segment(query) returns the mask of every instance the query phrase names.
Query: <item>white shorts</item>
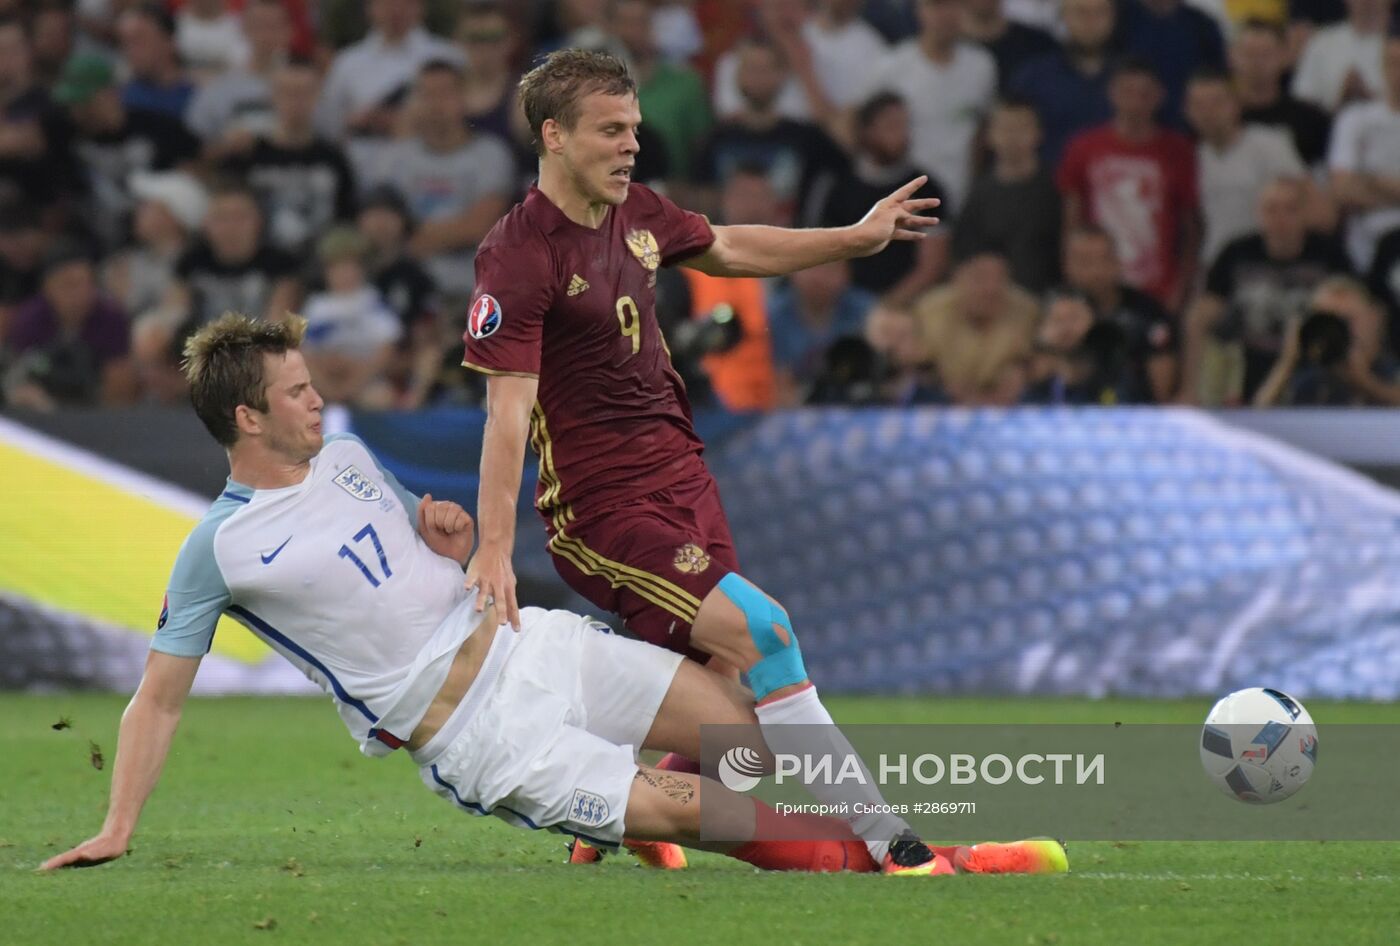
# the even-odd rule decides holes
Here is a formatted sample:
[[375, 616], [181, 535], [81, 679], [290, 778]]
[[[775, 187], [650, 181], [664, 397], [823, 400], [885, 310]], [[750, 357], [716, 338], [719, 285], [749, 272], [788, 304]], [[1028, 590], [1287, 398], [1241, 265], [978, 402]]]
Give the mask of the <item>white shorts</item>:
[[660, 648], [611, 634], [606, 626], [571, 612], [523, 608], [519, 633], [501, 627], [478, 675], [456, 710], [432, 740], [411, 754], [427, 786], [462, 809], [477, 815], [493, 814], [515, 825], [532, 829], [546, 828], [574, 835], [604, 847], [614, 847], [622, 841], [628, 795], [637, 770], [636, 756], [683, 658]]

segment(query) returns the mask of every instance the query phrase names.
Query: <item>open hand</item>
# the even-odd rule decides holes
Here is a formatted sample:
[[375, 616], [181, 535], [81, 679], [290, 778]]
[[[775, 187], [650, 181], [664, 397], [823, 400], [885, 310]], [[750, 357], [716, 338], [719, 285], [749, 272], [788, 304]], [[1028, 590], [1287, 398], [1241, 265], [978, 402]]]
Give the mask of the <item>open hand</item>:
[[489, 599], [494, 601], [498, 614], [513, 628], [518, 630], [520, 626], [519, 610], [516, 598], [516, 580], [511, 563], [509, 551], [497, 545], [484, 542], [473, 558], [466, 572], [466, 588], [476, 588], [478, 595], [474, 608], [479, 612], [484, 610]]
[[42, 863], [40, 870], [49, 871], [61, 868], [70, 868], [94, 866], [119, 858], [126, 853], [128, 840], [124, 838], [102, 835], [98, 835], [61, 854], [55, 856]]
[[869, 256], [882, 250], [893, 240], [914, 241], [923, 239], [926, 235], [924, 231], [940, 223], [938, 217], [922, 216], [921, 212], [931, 210], [939, 206], [941, 201], [936, 198], [912, 199], [912, 195], [928, 182], [928, 176], [921, 175], [878, 202], [871, 209], [854, 228], [858, 238], [858, 245], [853, 256]]

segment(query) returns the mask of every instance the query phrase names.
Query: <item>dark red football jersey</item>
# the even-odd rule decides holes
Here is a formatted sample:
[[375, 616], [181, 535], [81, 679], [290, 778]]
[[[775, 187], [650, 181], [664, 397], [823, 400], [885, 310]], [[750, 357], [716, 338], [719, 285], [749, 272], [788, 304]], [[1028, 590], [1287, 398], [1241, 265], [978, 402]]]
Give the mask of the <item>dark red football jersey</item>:
[[577, 515], [655, 492], [699, 472], [702, 443], [694, 431], [682, 381], [672, 366], [655, 314], [656, 269], [706, 250], [715, 238], [705, 217], [682, 209], [643, 185], [633, 183], [623, 205], [611, 208], [598, 230], [574, 223], [536, 188], [492, 228], [477, 250], [475, 295], [466, 321], [464, 366], [486, 373], [531, 376], [539, 378], [538, 398], [531, 424], [531, 440], [541, 460], [536, 504], [548, 520], [569, 509]]

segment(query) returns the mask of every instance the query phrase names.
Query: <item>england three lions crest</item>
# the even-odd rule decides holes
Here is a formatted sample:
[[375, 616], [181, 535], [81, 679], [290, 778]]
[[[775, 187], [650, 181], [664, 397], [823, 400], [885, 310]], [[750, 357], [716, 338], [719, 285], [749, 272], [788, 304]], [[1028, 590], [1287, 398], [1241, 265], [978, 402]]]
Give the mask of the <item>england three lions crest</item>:
[[673, 564], [678, 571], [684, 574], [700, 574], [708, 568], [711, 560], [710, 556], [700, 547], [693, 543], [689, 543], [677, 549]]
[[649, 271], [655, 271], [659, 266], [661, 261], [658, 242], [650, 230], [641, 230], [635, 229], [628, 232], [625, 238], [626, 243], [629, 249], [642, 265]]
[[354, 465], [345, 468], [335, 479], [335, 483], [356, 499], [367, 502], [373, 502], [378, 500], [383, 496], [383, 492], [379, 485], [362, 474]]

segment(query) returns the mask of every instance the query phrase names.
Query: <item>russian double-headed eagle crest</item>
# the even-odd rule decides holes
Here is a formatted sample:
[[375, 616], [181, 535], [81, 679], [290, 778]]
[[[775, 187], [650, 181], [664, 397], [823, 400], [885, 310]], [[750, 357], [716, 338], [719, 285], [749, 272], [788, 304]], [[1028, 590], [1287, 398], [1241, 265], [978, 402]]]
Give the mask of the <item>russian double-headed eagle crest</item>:
[[643, 266], [649, 271], [655, 271], [661, 263], [658, 243], [651, 231], [642, 229], [634, 229], [627, 233], [625, 239], [628, 248]]
[[676, 554], [673, 563], [674, 567], [683, 574], [698, 574], [704, 572], [709, 566], [711, 560], [710, 555], [697, 545], [693, 543], [687, 543], [676, 550]]

